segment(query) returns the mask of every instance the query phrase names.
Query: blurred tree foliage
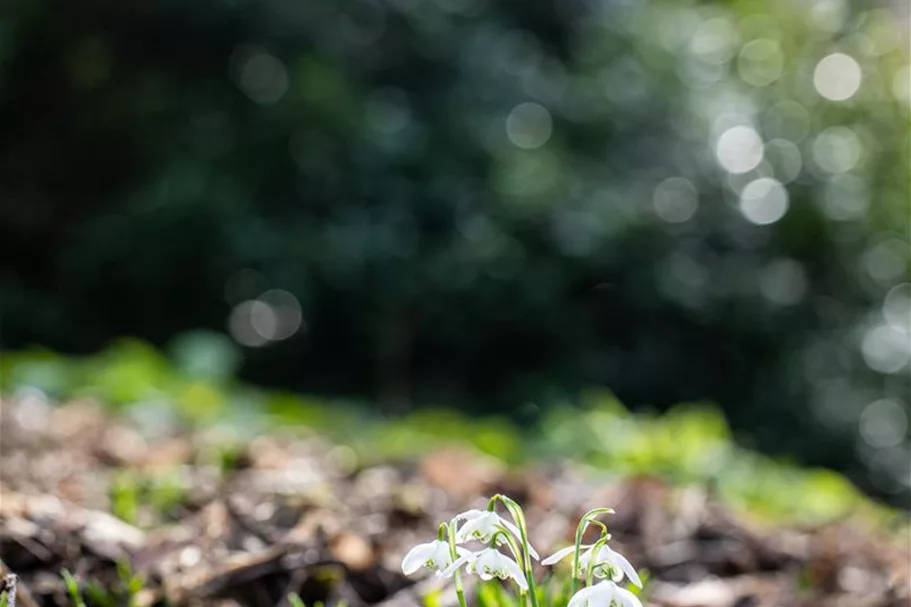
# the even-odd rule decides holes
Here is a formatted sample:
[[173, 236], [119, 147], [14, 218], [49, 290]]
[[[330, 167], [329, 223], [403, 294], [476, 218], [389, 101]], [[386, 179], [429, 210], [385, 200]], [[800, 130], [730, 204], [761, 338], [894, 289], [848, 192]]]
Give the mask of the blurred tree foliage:
[[870, 403], [888, 399], [907, 413], [909, 228], [908, 38], [893, 10], [835, 0], [694, 2], [433, 0], [140, 0], [32, 0], [0, 14], [0, 151], [3, 340], [6, 348], [38, 343], [77, 352], [95, 351], [117, 335], [138, 335], [160, 344], [191, 328], [227, 329], [232, 309], [272, 288], [291, 293], [304, 321], [292, 337], [245, 349], [244, 377], [312, 392], [379, 396], [393, 410], [404, 402], [471, 403], [524, 416], [591, 384], [606, 385], [633, 407], [709, 398], [722, 404], [740, 438], [761, 448], [849, 471], [865, 488], [892, 495], [907, 493], [908, 438], [866, 441], [857, 428]]

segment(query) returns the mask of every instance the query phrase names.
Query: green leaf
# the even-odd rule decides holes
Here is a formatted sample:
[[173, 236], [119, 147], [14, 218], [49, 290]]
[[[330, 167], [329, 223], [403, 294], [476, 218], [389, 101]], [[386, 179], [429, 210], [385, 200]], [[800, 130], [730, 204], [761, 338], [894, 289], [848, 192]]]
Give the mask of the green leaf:
[[74, 607], [86, 607], [85, 603], [80, 592], [79, 583], [71, 573], [67, 569], [62, 569], [61, 573], [67, 593]]

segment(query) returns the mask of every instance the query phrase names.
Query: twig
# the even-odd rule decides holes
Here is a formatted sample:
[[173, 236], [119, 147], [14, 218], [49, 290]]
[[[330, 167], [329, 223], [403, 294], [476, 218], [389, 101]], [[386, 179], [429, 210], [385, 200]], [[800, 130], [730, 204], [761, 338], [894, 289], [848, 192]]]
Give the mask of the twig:
[[7, 607], [25, 607], [38, 607], [37, 602], [33, 599], [26, 586], [20, 583], [19, 577], [10, 570], [1, 559], [0, 562], [0, 575], [4, 576], [0, 582], [0, 592], [6, 591], [7, 601]]
[[16, 607], [18, 576], [11, 573], [4, 577], [0, 591], [5, 591], [7, 597], [6, 602], [7, 607]]

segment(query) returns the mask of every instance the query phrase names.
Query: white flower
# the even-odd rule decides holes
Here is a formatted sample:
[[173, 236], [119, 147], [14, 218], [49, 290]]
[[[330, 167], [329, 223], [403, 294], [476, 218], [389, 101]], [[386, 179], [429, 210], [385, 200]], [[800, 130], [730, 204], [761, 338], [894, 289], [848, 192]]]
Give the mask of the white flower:
[[[453, 563], [450, 546], [448, 542], [439, 539], [431, 542], [417, 545], [406, 554], [402, 562], [402, 572], [409, 576], [423, 566], [436, 570], [437, 575], [448, 577], [452, 573], [446, 574], [445, 572]], [[471, 553], [465, 548], [456, 547], [457, 554], [462, 557]]]
[[[637, 572], [623, 555], [611, 549], [608, 545], [603, 544], [595, 557], [593, 568], [593, 574], [599, 578], [611, 577], [616, 581], [622, 578], [623, 573], [634, 584], [641, 588], [642, 584]], [[542, 565], [552, 565], [573, 553], [575, 546], [567, 546], [542, 561]], [[592, 557], [593, 545], [584, 545], [580, 547], [587, 550], [580, 555], [579, 563], [580, 569], [579, 574], [584, 576], [588, 569], [589, 562]], [[615, 571], [623, 572], [617, 578], [613, 575]]]
[[521, 568], [514, 560], [493, 548], [486, 548], [480, 551], [463, 555], [445, 570], [442, 574], [447, 577], [464, 564], [468, 573], [476, 573], [485, 581], [496, 577], [502, 580], [513, 579], [523, 592], [528, 590], [528, 583]]
[[581, 589], [569, 600], [568, 607], [642, 607], [641, 603], [637, 597], [627, 590], [619, 587], [611, 581], [604, 581], [595, 585]]
[[[541, 561], [541, 564], [547, 566], [553, 565], [574, 552], [575, 546], [571, 545], [571, 546], [566, 547], [559, 550], [555, 553]], [[579, 548], [590, 548], [590, 545], [583, 545]]]
[[[456, 542], [461, 543], [473, 540], [488, 543], [493, 535], [505, 529], [521, 543], [521, 532], [513, 523], [501, 517], [495, 511], [472, 509], [457, 515], [452, 519], [456, 522], [465, 521], [456, 534]], [[529, 543], [529, 554], [537, 561], [540, 557]], [[498, 539], [498, 546], [506, 540]]]
[[[580, 557], [580, 563], [584, 571], [587, 570], [590, 558], [594, 558], [594, 566], [593, 573], [599, 577], [608, 577], [611, 573], [610, 568], [619, 569], [632, 583], [641, 588], [642, 584], [640, 579], [635, 569], [623, 555], [613, 550], [607, 544], [603, 544], [595, 557], [591, 556], [590, 551]], [[616, 577], [614, 581], [620, 581]], [[618, 577], [622, 579], [622, 575]]]

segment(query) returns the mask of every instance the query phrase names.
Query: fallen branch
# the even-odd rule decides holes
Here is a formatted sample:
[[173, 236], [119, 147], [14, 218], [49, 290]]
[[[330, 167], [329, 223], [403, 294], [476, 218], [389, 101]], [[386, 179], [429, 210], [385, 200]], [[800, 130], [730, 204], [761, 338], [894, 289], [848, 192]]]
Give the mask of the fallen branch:
[[6, 607], [16, 607], [18, 598], [20, 607], [38, 607], [38, 605], [31, 596], [27, 589], [24, 585], [20, 586], [20, 582], [19, 577], [10, 570], [2, 560], [0, 560], [0, 575], [4, 576], [0, 584], [0, 592], [6, 592], [7, 600]]

